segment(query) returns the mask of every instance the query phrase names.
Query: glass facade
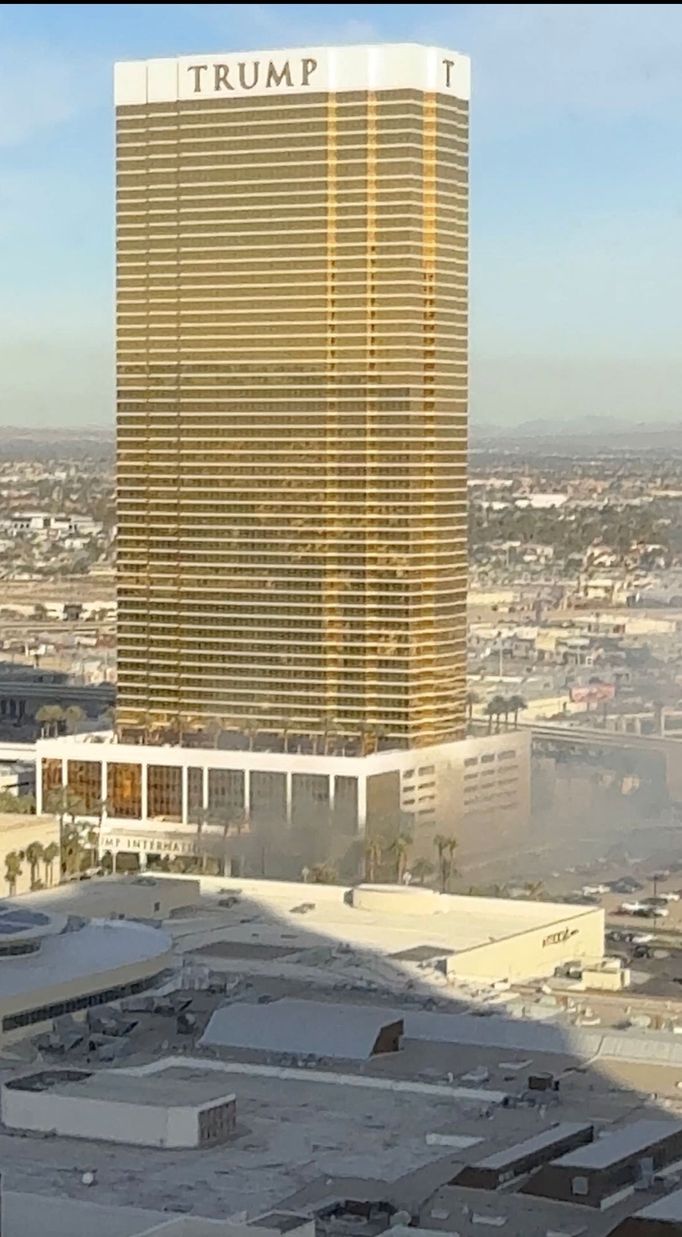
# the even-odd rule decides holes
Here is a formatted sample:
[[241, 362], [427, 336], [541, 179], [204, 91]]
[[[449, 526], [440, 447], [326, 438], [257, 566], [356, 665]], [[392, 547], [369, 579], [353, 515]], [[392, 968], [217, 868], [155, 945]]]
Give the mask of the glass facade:
[[393, 89], [125, 104], [117, 108], [117, 256], [119, 728], [124, 739], [209, 730], [266, 735], [270, 748], [309, 741], [327, 752], [424, 745], [462, 737], [465, 726], [466, 479], [468, 215], [468, 104], [447, 94]]
[[67, 782], [69, 790], [82, 805], [82, 810], [89, 814], [98, 814], [102, 808], [102, 785], [101, 764], [97, 761], [75, 761], [69, 760], [67, 766]]

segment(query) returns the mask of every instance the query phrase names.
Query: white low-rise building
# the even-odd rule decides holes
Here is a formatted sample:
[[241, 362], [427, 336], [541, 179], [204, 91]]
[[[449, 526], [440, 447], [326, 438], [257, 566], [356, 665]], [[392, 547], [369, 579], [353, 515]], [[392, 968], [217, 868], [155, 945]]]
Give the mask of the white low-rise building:
[[55, 1018], [140, 992], [154, 985], [171, 964], [171, 940], [165, 932], [140, 923], [75, 920], [33, 902], [0, 902], [0, 1043], [50, 1028]]
[[47, 1070], [7, 1081], [2, 1088], [2, 1121], [7, 1128], [127, 1144], [172, 1149], [205, 1147], [228, 1141], [234, 1131], [236, 1120], [236, 1099], [223, 1074], [171, 1067], [156, 1073], [142, 1076], [122, 1069], [93, 1072], [77, 1069]]
[[[404, 823], [414, 835], [416, 851], [429, 852], [434, 832], [455, 830], [460, 847], [498, 845], [518, 839], [528, 825], [530, 794], [530, 735], [520, 730], [410, 750], [377, 751], [363, 756], [350, 756], [115, 743], [109, 733], [95, 733], [42, 740], [36, 744], [36, 811], [42, 811], [51, 791], [63, 787], [74, 793], [83, 806], [80, 814], [102, 823], [101, 850], [167, 854], [196, 853], [197, 823], [212, 817], [214, 821], [272, 822], [295, 827], [330, 821], [334, 832], [361, 837], [376, 824], [384, 832], [387, 822]], [[177, 850], [163, 845], [169, 831], [175, 834]]]

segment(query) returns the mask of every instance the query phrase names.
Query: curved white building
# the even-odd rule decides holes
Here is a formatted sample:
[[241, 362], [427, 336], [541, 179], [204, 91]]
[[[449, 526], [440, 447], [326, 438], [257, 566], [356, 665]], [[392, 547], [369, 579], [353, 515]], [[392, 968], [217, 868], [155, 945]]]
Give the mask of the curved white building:
[[163, 931], [135, 922], [93, 920], [83, 921], [9, 902], [0, 902], [0, 1035], [4, 1038], [25, 1034], [27, 1028], [43, 1027], [57, 1017], [139, 992], [153, 985], [171, 962], [171, 939]]

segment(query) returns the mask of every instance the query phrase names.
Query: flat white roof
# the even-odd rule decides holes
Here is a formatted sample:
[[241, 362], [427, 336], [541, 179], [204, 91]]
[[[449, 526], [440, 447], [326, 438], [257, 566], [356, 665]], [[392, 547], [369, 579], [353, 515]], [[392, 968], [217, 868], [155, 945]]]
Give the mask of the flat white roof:
[[171, 948], [170, 936], [160, 930], [137, 923], [93, 921], [79, 929], [44, 938], [37, 953], [0, 959], [0, 1003], [9, 999], [35, 993], [77, 980], [92, 977], [94, 989], [97, 985], [97, 978], [117, 969], [163, 957]]
[[401, 1013], [388, 1008], [290, 999], [283, 999], [263, 1004], [235, 1002], [218, 1009], [212, 1016], [200, 1042], [201, 1046], [220, 1046], [250, 1050], [363, 1060], [369, 1058], [382, 1027], [402, 1019]]
[[377, 91], [409, 88], [426, 92], [437, 92], [464, 99], [470, 95], [470, 63], [468, 57], [446, 49], [412, 43], [332, 47], [324, 46], [258, 51], [234, 51], [119, 63], [115, 67], [115, 102], [117, 106], [186, 100], [214, 100], [228, 105], [234, 99], [258, 96], [281, 96], [351, 91]]
[[637, 1218], [657, 1220], [672, 1222], [682, 1222], [682, 1189], [678, 1189], [670, 1194], [651, 1203], [635, 1213]]
[[682, 1122], [670, 1120], [652, 1120], [644, 1119], [632, 1123], [595, 1141], [559, 1157], [554, 1163], [565, 1167], [595, 1170], [607, 1168], [668, 1137], [682, 1134]]
[[65, 1095], [75, 1098], [104, 1100], [115, 1103], [138, 1104], [144, 1106], [165, 1108], [183, 1106], [194, 1108], [212, 1102], [227, 1101], [235, 1097], [228, 1075], [195, 1068], [190, 1070], [179, 1065], [148, 1074], [138, 1074], [121, 1069], [99, 1070], [80, 1080], [58, 1080], [45, 1086], [43, 1093]]
[[168, 1212], [147, 1210], [142, 1208], [113, 1205], [108, 1206], [51, 1195], [3, 1190], [2, 1237], [135, 1237], [172, 1218]]
[[565, 1122], [557, 1124], [542, 1132], [527, 1139], [509, 1146], [480, 1160], [475, 1161], [474, 1167], [479, 1168], [503, 1169], [514, 1162], [545, 1148], [550, 1147], [556, 1142], [592, 1128], [591, 1123], [569, 1122]]
[[[239, 892], [243, 901], [256, 903], [263, 917], [245, 924], [235, 923], [221, 926], [220, 939], [226, 941], [248, 941], [265, 945], [287, 945], [292, 951], [344, 943], [379, 956], [396, 955], [423, 945], [433, 947], [435, 953], [459, 952], [545, 926], [549, 934], [558, 927], [576, 928], [586, 916], [604, 915], [599, 907], [569, 905], [558, 903], [448, 895], [430, 895], [428, 890], [384, 887], [382, 892], [387, 893], [386, 907], [368, 910], [345, 903], [346, 887], [296, 884], [287, 882], [240, 880], [220, 881], [222, 889]], [[313, 906], [305, 915], [291, 911], [303, 903]], [[395, 902], [406, 903], [405, 913], [395, 909]]]

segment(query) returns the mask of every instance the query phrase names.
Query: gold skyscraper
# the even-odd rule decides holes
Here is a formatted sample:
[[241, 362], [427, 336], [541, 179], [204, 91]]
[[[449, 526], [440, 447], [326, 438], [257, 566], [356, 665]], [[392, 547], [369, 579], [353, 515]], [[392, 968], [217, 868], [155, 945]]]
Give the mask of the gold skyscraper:
[[260, 744], [330, 752], [427, 746], [463, 737], [465, 716], [466, 488], [468, 220], [468, 60], [455, 53], [412, 44], [233, 54], [117, 65], [117, 240], [119, 727], [124, 738], [171, 732], [243, 731]]

